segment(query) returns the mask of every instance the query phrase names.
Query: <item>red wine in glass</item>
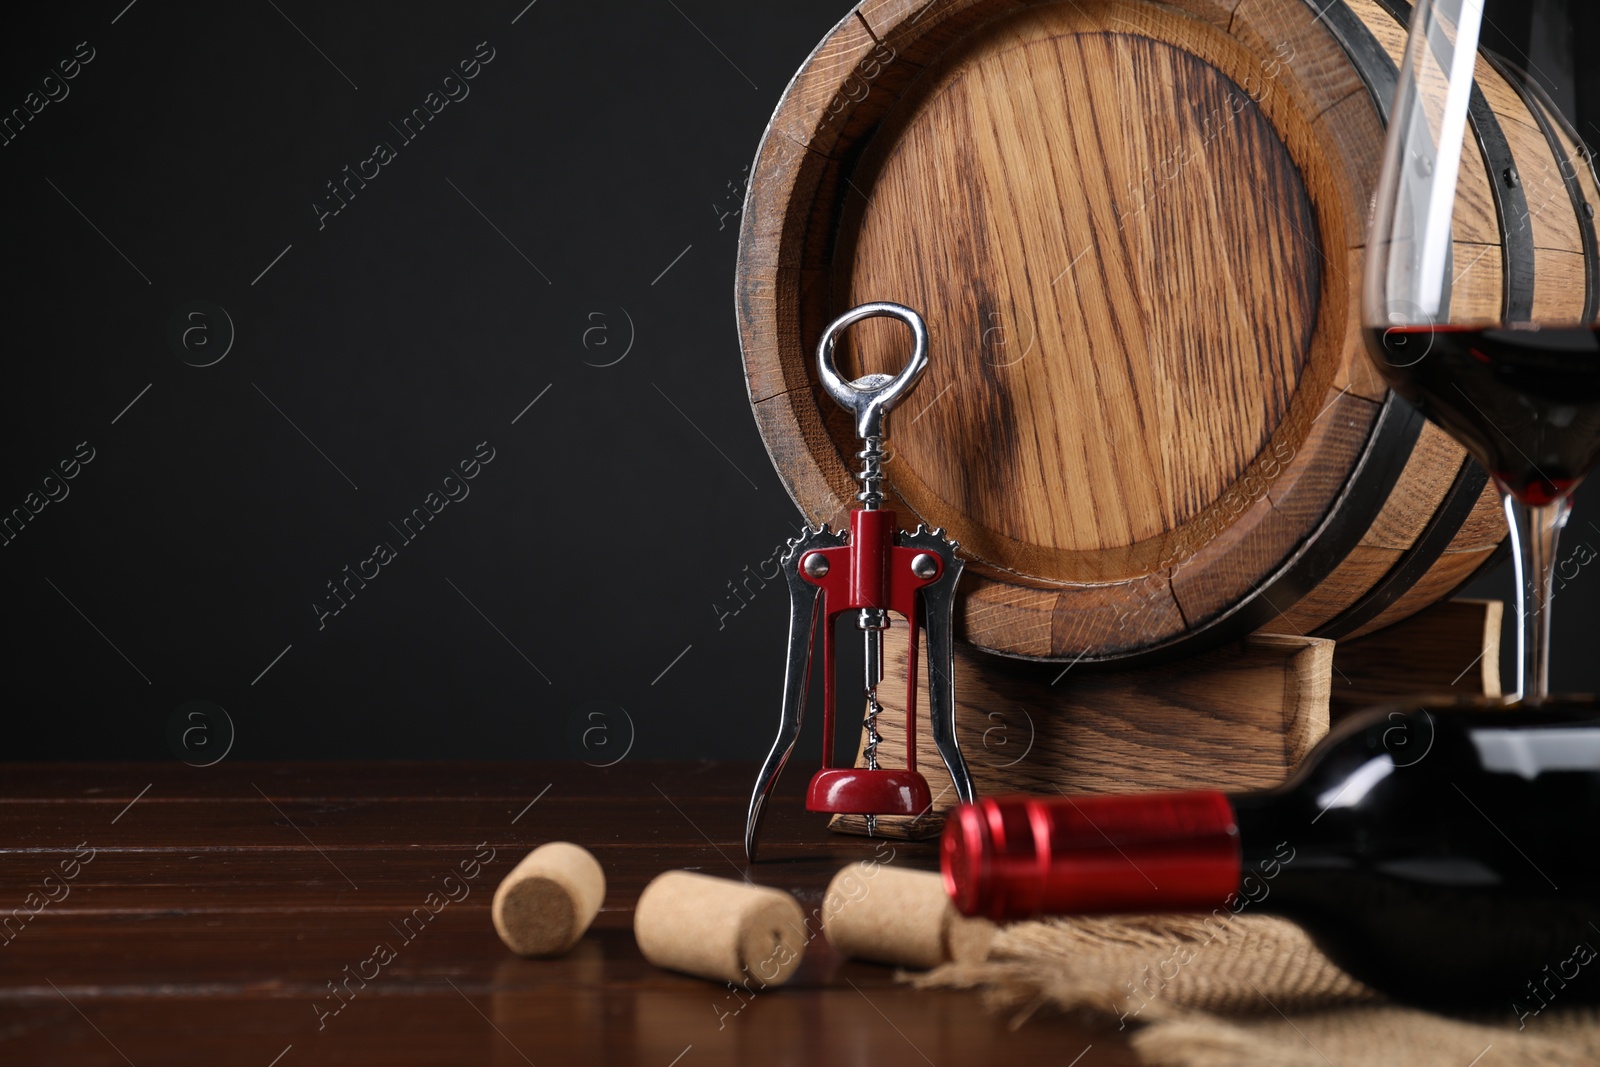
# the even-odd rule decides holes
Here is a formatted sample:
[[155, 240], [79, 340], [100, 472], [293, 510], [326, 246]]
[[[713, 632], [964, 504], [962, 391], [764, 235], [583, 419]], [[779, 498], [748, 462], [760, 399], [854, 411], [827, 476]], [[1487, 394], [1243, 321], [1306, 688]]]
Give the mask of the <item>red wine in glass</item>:
[[[1571, 493], [1600, 457], [1600, 339], [1595, 332], [1600, 293], [1594, 205], [1588, 192], [1600, 187], [1595, 153], [1583, 139], [1600, 128], [1600, 81], [1589, 53], [1600, 32], [1600, 4], [1583, 0], [1418, 0], [1395, 87], [1365, 258], [1361, 315], [1369, 354], [1389, 386], [1457, 440], [1489, 470], [1502, 494], [1517, 564], [1519, 651], [1513, 699], [1529, 706], [1547, 702], [1549, 629], [1558, 536], [1569, 515]], [[1496, 81], [1526, 103], [1525, 115], [1544, 135], [1546, 158], [1534, 160], [1529, 138], [1511, 145], [1485, 96]], [[1537, 270], [1536, 242], [1563, 241], [1569, 232], [1585, 268], [1575, 275]], [[1463, 174], [1489, 177], [1498, 235], [1487, 243], [1478, 181]], [[1497, 307], [1482, 296], [1496, 288], [1503, 294]]]
[[1405, 326], [1368, 330], [1368, 345], [1387, 384], [1465, 446], [1502, 487], [1526, 505], [1548, 506], [1569, 493], [1600, 459], [1600, 331], [1593, 327], [1541, 328], [1530, 323], [1498, 328], [1459, 326]]

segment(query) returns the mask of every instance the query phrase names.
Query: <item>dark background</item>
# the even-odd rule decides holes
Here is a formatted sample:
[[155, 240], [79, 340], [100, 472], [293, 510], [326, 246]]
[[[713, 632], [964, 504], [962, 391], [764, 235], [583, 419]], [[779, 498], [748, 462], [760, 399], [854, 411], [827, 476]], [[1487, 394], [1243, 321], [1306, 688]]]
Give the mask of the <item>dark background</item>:
[[[84, 441], [95, 457], [0, 553], [7, 759], [382, 757], [759, 757], [771, 739], [780, 691], [786, 601], [776, 584], [734, 600], [728, 589], [772, 556], [800, 519], [769, 464], [748, 407], [732, 310], [735, 247], [746, 169], [785, 83], [847, 3], [621, 2], [318, 6], [295, 0], [219, 5], [113, 1], [9, 16], [0, 75], [0, 112], [9, 113], [85, 40], [95, 56], [0, 154], [7, 347], [0, 513], [9, 513]], [[1584, 569], [1560, 596], [1556, 685], [1595, 689], [1596, 569]], [[487, 440], [494, 456], [411, 544], [391, 529]], [[392, 129], [483, 43], [494, 57], [409, 144]], [[399, 552], [339, 613], [319, 620], [315, 605], [381, 541]], [[320, 226], [316, 205], [383, 140], [397, 156]], [[1566, 546], [1600, 542], [1600, 507], [1581, 496]], [[1468, 592], [1509, 596], [1509, 564]]]

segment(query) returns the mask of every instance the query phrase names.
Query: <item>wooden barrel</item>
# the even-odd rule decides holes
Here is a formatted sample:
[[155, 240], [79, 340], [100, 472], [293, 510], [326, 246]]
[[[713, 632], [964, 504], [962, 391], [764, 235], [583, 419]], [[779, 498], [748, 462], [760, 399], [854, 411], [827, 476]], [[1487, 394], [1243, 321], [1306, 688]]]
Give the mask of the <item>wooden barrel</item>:
[[[764, 136], [751, 177], [740, 241], [736, 304], [751, 402], [773, 461], [806, 517], [839, 525], [853, 499], [854, 427], [817, 384], [813, 349], [828, 320], [855, 303], [890, 299], [920, 310], [930, 327], [930, 370], [891, 421], [888, 479], [903, 522], [945, 527], [968, 559], [958, 632], [972, 645], [1016, 656], [1117, 663], [1196, 651], [1257, 629], [1340, 638], [1375, 630], [1451, 593], [1499, 550], [1505, 531], [1492, 485], [1459, 446], [1383, 388], [1358, 333], [1362, 244], [1409, 12], [1395, 0], [1175, 0], [1169, 4], [1091, 0], [1033, 4], [1002, 0], [886, 0], [861, 4], [820, 43], [790, 84]], [[1552, 109], [1508, 67], [1480, 59], [1454, 229], [1453, 320], [1497, 318], [1503, 310], [1565, 321], [1595, 316], [1597, 262], [1591, 204], [1600, 202], [1590, 157]], [[898, 370], [907, 346], [902, 326], [878, 319], [854, 327], [839, 354], [849, 375]]]

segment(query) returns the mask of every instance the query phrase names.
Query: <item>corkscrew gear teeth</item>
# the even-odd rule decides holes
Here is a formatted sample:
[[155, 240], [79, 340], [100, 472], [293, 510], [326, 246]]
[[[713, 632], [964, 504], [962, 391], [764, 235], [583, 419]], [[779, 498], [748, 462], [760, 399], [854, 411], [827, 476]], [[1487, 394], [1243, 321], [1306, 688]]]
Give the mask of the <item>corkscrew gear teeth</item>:
[[[808, 787], [808, 810], [866, 815], [869, 834], [875, 834], [877, 814], [920, 815], [933, 807], [927, 783], [916, 770], [916, 721], [918, 632], [926, 633], [930, 733], [961, 801], [971, 802], [975, 791], [956, 739], [953, 679], [953, 596], [963, 565], [945, 531], [920, 525], [910, 534], [895, 529], [895, 513], [882, 509], [887, 414], [916, 384], [928, 365], [926, 328], [916, 311], [884, 301], [855, 307], [828, 325], [817, 347], [819, 374], [829, 396], [854, 415], [858, 436], [862, 439], [859, 508], [852, 512], [848, 534], [819, 525], [788, 541], [781, 565], [790, 595], [788, 649], [778, 735], [759, 772], [747, 814], [745, 846], [753, 862], [767, 801], [800, 733], [818, 615], [824, 621], [824, 765]], [[864, 638], [865, 767], [834, 766], [833, 726], [835, 718], [834, 621], [852, 611]], [[890, 624], [890, 610], [902, 616], [913, 630], [908, 639], [905, 768], [883, 768], [879, 762], [878, 685], [883, 678], [882, 633]], [[875, 315], [896, 318], [911, 328], [914, 350], [899, 374], [872, 374], [846, 381], [835, 366], [835, 345], [842, 329]]]

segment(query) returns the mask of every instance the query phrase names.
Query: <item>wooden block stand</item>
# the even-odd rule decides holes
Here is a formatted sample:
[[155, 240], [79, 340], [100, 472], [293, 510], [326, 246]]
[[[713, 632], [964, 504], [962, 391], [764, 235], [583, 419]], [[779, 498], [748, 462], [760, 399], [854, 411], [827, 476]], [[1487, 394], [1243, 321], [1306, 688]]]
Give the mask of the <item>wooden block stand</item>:
[[[979, 795], [1123, 792], [1201, 788], [1239, 791], [1280, 783], [1339, 716], [1372, 704], [1433, 694], [1500, 696], [1498, 653], [1502, 606], [1498, 601], [1446, 601], [1385, 630], [1344, 642], [1293, 635], [1255, 634], [1238, 643], [1176, 663], [1148, 668], [1094, 671], [987, 655], [958, 644], [955, 664], [958, 738]], [[926, 679], [919, 684], [917, 764], [936, 796], [931, 810], [918, 817], [878, 817], [877, 834], [888, 837], [920, 838], [936, 835], [957, 798], [926, 728]], [[905, 747], [906, 625], [894, 625], [886, 635], [879, 753], [882, 766], [898, 765]], [[866, 833], [864, 816], [835, 816], [830, 825], [841, 832]]]

